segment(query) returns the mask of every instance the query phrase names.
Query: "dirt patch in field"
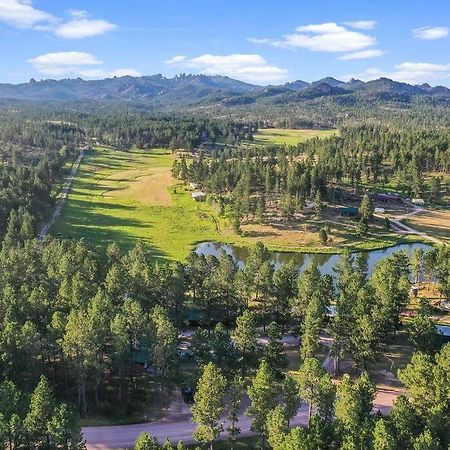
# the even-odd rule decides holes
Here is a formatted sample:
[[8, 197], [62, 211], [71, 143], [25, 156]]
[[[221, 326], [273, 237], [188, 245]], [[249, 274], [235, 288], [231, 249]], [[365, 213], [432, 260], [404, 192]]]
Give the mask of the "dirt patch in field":
[[[315, 246], [320, 245], [318, 234], [318, 228], [308, 225], [305, 230], [304, 224], [286, 222], [281, 224], [243, 224], [241, 228], [243, 236], [257, 240], [264, 238], [264, 242], [268, 244], [283, 247]], [[336, 244], [340, 243], [344, 240], [339, 236], [330, 236], [332, 243]]]
[[434, 236], [446, 239], [450, 239], [450, 210], [423, 210], [423, 211], [413, 216], [408, 217], [406, 221], [410, 226]]
[[[105, 197], [129, 198], [153, 206], [166, 206], [168, 207], [172, 205], [172, 200], [169, 193], [168, 188], [173, 182], [170, 167], [162, 167], [160, 168], [152, 168], [144, 171], [140, 170], [125, 171], [115, 174], [108, 180], [119, 182], [117, 189], [110, 191], [104, 194]], [[124, 187], [119, 186], [124, 183]]]

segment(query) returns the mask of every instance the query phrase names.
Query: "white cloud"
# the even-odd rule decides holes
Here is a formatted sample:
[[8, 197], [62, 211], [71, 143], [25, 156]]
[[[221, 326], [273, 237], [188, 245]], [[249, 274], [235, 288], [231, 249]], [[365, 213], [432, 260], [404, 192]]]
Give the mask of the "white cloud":
[[177, 64], [182, 62], [186, 60], [187, 58], [187, 57], [183, 55], [178, 55], [180, 56], [176, 56], [170, 59], [165, 61], [165, 64], [171, 65], [173, 64]]
[[0, 0], [0, 21], [2, 21], [19, 28], [31, 28], [39, 31], [48, 32], [52, 32], [56, 35], [68, 39], [76, 39], [100, 35], [117, 28], [117, 25], [101, 19], [89, 19], [86, 11], [82, 10], [70, 10], [71, 20], [65, 21], [50, 14], [44, 11], [34, 8], [31, 0]]
[[50, 23], [57, 21], [55, 17], [48, 13], [40, 10], [33, 7], [30, 1], [24, 0], [0, 0], [0, 20], [20, 28], [28, 28], [33, 27], [39, 24]]
[[369, 30], [374, 29], [377, 23], [376, 21], [372, 20], [359, 20], [357, 21], [353, 21], [345, 22], [344, 24], [348, 26], [356, 29]]
[[116, 76], [122, 76], [127, 75], [139, 77], [140, 73], [134, 69], [124, 68], [113, 70], [107, 70], [102, 67], [103, 62], [95, 56], [89, 53], [76, 51], [65, 52], [47, 53], [28, 60], [28, 61], [36, 71], [44, 75], [51, 76], [80, 76], [86, 78], [106, 78]]
[[414, 37], [419, 39], [426, 40], [434, 40], [444, 38], [449, 35], [449, 27], [433, 27], [427, 26], [419, 28], [413, 30]]
[[370, 68], [363, 72], [358, 74], [346, 75], [340, 78], [347, 80], [353, 78], [358, 78], [364, 81], [372, 80], [382, 77], [390, 78], [391, 79], [412, 84], [419, 84], [436, 80], [446, 80], [450, 79], [450, 63], [440, 64], [417, 62], [405, 62], [394, 66], [394, 70], [390, 71], [384, 71], [377, 68]]
[[379, 49], [367, 49], [369, 50], [364, 50], [356, 52], [349, 53], [339, 57], [338, 59], [341, 60], [353, 60], [366, 59], [375, 57], [379, 57], [385, 54], [385, 52]]
[[107, 21], [99, 19], [89, 19], [86, 11], [80, 10], [71, 10], [70, 13], [72, 15], [73, 19], [56, 27], [54, 31], [56, 35], [68, 39], [77, 39], [99, 35], [104, 34], [109, 31], [116, 29], [118, 26]]
[[177, 56], [165, 62], [166, 64], [195, 70], [195, 71], [209, 75], [223, 75], [249, 82], [262, 83], [285, 80], [288, 74], [287, 70], [270, 64], [261, 56], [257, 54], [242, 54], [220, 55], [205, 54], [197, 57], [191, 58], [184, 56]]
[[261, 39], [252, 38], [252, 42], [258, 43], [269, 44], [275, 47], [295, 49], [302, 48], [310, 51], [319, 52], [337, 52], [335, 53], [354, 52], [364, 50], [375, 45], [377, 40], [372, 36], [358, 31], [353, 31], [343, 26], [333, 22], [328, 23], [305, 25], [297, 27], [295, 33], [286, 35], [279, 39], [269, 39], [265, 38]]

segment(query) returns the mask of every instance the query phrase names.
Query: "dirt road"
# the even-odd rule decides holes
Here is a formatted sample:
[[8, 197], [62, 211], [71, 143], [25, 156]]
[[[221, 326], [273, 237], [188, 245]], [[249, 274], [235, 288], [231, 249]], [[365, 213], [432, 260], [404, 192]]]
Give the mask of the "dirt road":
[[69, 175], [66, 179], [61, 190], [60, 196], [57, 202], [56, 207], [50, 220], [42, 229], [37, 240], [42, 241], [48, 233], [51, 226], [55, 223], [61, 212], [64, 204], [68, 196], [70, 189], [75, 177], [82, 159], [84, 155], [84, 149], [81, 149], [78, 157], [74, 163], [72, 167], [71, 171]]
[[[402, 220], [408, 219], [410, 217], [420, 213], [424, 211], [424, 209], [412, 204], [408, 204], [412, 209], [411, 211], [405, 214], [399, 216], [393, 217], [389, 217], [389, 220], [394, 230], [399, 233], [414, 234], [425, 238], [437, 244], [441, 245], [444, 243], [439, 239], [424, 232], [419, 231], [409, 226], [402, 223]], [[377, 218], [385, 219], [385, 215], [374, 214]]]
[[[145, 432], [161, 441], [168, 437], [173, 443], [181, 440], [188, 445], [195, 442], [192, 437], [196, 425], [191, 422], [191, 415], [190, 411], [172, 419], [168, 418], [159, 422], [130, 425], [95, 427], [83, 427], [83, 433], [86, 440], [88, 450], [108, 450], [132, 448], [137, 438], [141, 432]], [[399, 392], [386, 390], [378, 390], [374, 403], [374, 410], [387, 414], [392, 407], [393, 403]], [[304, 403], [292, 421], [290, 426], [306, 426], [308, 421], [308, 406]], [[242, 408], [238, 425], [241, 429], [241, 436], [246, 437], [254, 434], [250, 429], [252, 419], [245, 415]], [[298, 338], [286, 334], [282, 339], [285, 346], [298, 346]], [[331, 373], [333, 373], [334, 361], [329, 354], [323, 364], [324, 369]], [[331, 337], [321, 336], [321, 343], [330, 347], [332, 343]], [[243, 398], [241, 407], [248, 403], [249, 398]], [[184, 337], [192, 336], [192, 332], [183, 332]], [[260, 343], [265, 344], [267, 339], [261, 338]], [[229, 424], [224, 420], [224, 430]], [[221, 436], [226, 438], [226, 431]]]

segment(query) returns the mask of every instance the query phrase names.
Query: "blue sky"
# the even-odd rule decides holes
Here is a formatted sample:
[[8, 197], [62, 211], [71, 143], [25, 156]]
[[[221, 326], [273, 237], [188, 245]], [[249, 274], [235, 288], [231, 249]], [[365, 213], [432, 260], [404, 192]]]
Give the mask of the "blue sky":
[[249, 82], [261, 84], [276, 84], [299, 79], [310, 81], [329, 76], [345, 79], [356, 77], [366, 80], [386, 76], [405, 82], [450, 85], [450, 0], [444, 0], [326, 0], [127, 0], [0, 0], [0, 81], [17, 83], [31, 79], [76, 77], [101, 78], [117, 75], [148, 75], [158, 73], [169, 76], [182, 72], [226, 75]]

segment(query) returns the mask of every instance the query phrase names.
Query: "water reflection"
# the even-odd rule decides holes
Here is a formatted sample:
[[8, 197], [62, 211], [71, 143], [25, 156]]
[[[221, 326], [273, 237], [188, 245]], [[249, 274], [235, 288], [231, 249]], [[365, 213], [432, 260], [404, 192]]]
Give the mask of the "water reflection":
[[[273, 265], [276, 269], [283, 263], [293, 260], [298, 264], [300, 271], [305, 270], [313, 260], [315, 260], [322, 274], [336, 275], [333, 270], [340, 258], [340, 254], [319, 254], [293, 253], [271, 252]], [[226, 244], [222, 244], [214, 242], [204, 242], [197, 245], [196, 250], [198, 254], [219, 256], [221, 250], [232, 256], [241, 268], [249, 254], [249, 249]], [[359, 253], [361, 257], [366, 259], [369, 275], [373, 272], [376, 263], [381, 259], [389, 256], [398, 251], [404, 251], [410, 255], [416, 248], [421, 248], [425, 251], [431, 248], [429, 245], [418, 243], [402, 244], [385, 249]]]

